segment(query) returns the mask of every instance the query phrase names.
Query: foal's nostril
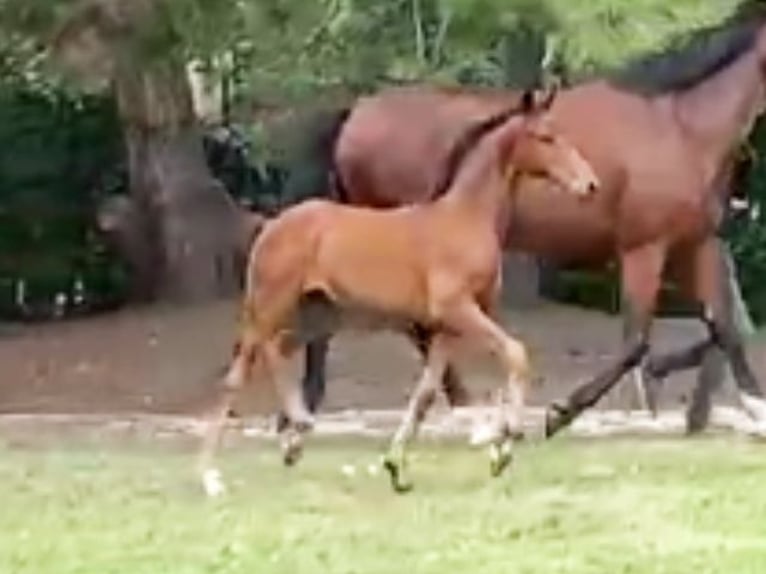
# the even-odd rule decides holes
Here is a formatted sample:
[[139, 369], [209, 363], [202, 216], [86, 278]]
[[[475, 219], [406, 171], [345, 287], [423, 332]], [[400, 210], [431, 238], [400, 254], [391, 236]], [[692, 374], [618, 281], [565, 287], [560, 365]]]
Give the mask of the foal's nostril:
[[587, 189], [588, 193], [594, 193], [598, 190], [598, 186], [599, 187], [597, 182], [593, 180], [590, 180], [587, 186]]

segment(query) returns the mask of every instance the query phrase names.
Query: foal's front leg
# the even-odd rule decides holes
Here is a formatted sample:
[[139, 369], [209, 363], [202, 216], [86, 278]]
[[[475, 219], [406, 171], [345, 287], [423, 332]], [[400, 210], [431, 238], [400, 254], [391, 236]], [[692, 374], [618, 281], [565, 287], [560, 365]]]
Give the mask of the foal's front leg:
[[506, 387], [500, 394], [500, 402], [493, 422], [481, 429], [473, 429], [472, 444], [490, 443], [491, 471], [494, 476], [500, 475], [512, 460], [511, 450], [513, 440], [523, 436], [523, 415], [527, 385], [530, 374], [528, 355], [525, 346], [519, 341], [510, 336], [487, 315], [477, 303], [472, 302], [459, 306], [451, 316], [449, 326], [459, 331], [462, 336], [478, 340], [499, 357], [506, 371]]
[[419, 380], [411, 397], [404, 417], [398, 429], [393, 438], [383, 462], [384, 467], [389, 473], [394, 490], [401, 493], [411, 490], [412, 485], [407, 476], [407, 446], [416, 434], [420, 424], [434, 400], [447, 365], [447, 356], [446, 341], [443, 335], [435, 335], [427, 346], [425, 363]]

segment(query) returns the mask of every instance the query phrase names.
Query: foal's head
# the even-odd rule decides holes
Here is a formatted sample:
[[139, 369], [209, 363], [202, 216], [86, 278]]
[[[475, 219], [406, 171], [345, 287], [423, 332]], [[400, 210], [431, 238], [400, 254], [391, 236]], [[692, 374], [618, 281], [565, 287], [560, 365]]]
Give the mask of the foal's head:
[[578, 150], [556, 131], [549, 112], [558, 91], [554, 87], [547, 95], [540, 94], [535, 91], [524, 92], [521, 103], [521, 112], [516, 125], [512, 127], [507, 140], [507, 151], [502, 154], [503, 167], [511, 178], [521, 175], [545, 178], [554, 182], [568, 192], [581, 197], [587, 197], [598, 189], [599, 181], [590, 165], [582, 156]]

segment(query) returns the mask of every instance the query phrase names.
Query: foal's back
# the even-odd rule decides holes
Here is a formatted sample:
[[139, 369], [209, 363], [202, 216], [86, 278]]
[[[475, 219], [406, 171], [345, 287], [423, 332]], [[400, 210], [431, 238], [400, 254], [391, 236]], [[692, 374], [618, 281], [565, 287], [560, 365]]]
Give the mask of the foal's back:
[[490, 277], [484, 277], [484, 270], [493, 268], [493, 263], [482, 259], [494, 257], [491, 249], [474, 248], [458, 218], [454, 217], [440, 202], [389, 209], [374, 209], [350, 206], [318, 199], [304, 202], [288, 210], [267, 225], [256, 246], [254, 254], [255, 271], [262, 283], [266, 274], [274, 276], [293, 274], [292, 286], [302, 292], [321, 291], [339, 306], [362, 309], [373, 308], [380, 313], [430, 320], [434, 315], [430, 300], [434, 279], [442, 280], [447, 278], [461, 289], [467, 283], [490, 281]]

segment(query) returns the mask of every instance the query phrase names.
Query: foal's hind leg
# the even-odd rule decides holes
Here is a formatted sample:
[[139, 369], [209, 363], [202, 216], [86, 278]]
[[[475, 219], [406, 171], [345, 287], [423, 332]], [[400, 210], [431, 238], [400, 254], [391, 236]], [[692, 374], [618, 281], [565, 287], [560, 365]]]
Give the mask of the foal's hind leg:
[[219, 446], [227, 418], [235, 397], [246, 384], [251, 377], [253, 364], [259, 357], [259, 343], [254, 333], [246, 330], [245, 334], [236, 346], [232, 363], [223, 381], [223, 386], [219, 400], [210, 416], [204, 436], [198, 464], [204, 489], [208, 496], [216, 496], [222, 494], [225, 490], [220, 471], [212, 463], [214, 455]]
[[313, 428], [313, 417], [307, 408], [301, 385], [291, 377], [281, 376], [282, 367], [292, 354], [297, 350], [298, 346], [291, 335], [283, 335], [275, 338], [263, 345], [263, 354], [264, 366], [266, 373], [276, 388], [286, 421], [285, 425], [280, 431], [283, 460], [286, 465], [293, 465], [298, 461], [302, 452], [303, 442], [303, 436]]
[[424, 366], [419, 380], [411, 397], [404, 417], [392, 440], [388, 452], [384, 458], [384, 467], [389, 472], [393, 489], [400, 493], [409, 491], [412, 487], [411, 483], [407, 477], [407, 460], [406, 451], [409, 443], [417, 433], [419, 426], [433, 402], [447, 364], [447, 347], [445, 338], [441, 335], [433, 336], [427, 348]]

